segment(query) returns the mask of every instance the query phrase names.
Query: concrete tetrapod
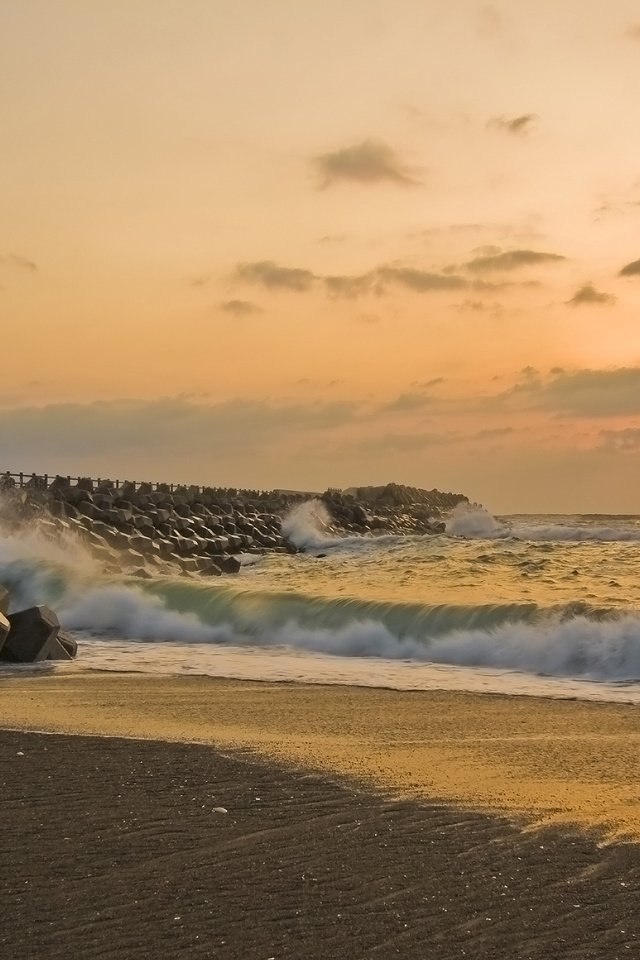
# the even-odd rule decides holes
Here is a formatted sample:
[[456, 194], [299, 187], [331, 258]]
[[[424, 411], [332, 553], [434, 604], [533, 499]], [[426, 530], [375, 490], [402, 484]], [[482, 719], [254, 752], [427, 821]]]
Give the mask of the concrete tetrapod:
[[38, 662], [46, 660], [72, 660], [71, 652], [58, 640], [60, 626], [56, 614], [46, 606], [37, 606], [9, 615], [8, 619], [10, 627], [0, 655], [1, 660], [22, 663]]
[[0, 655], [1, 655], [9, 630], [10, 626], [6, 616], [8, 611], [9, 599], [9, 592], [4, 586], [0, 585]]
[[4, 646], [10, 629], [10, 625], [8, 620], [4, 614], [0, 613], [0, 660], [2, 656], [2, 651]]

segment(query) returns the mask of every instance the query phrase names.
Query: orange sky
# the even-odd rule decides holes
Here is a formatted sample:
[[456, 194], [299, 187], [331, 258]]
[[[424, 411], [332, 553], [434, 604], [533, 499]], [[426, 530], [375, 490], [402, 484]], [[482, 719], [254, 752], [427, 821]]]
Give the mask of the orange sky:
[[25, 0], [0, 6], [1, 173], [0, 312], [4, 360], [0, 388], [0, 468], [268, 487], [323, 488], [395, 481], [464, 492], [496, 511], [640, 511], [640, 263], [640, 136], [635, 119], [640, 76], [640, 12], [627, 0], [598, 4], [524, 0], [496, 3], [411, 0], [130, 0]]

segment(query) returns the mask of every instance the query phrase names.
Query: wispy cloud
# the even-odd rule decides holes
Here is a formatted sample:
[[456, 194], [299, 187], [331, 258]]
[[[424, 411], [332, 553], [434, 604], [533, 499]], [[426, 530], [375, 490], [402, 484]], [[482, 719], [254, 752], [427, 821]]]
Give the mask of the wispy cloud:
[[387, 265], [377, 268], [376, 275], [384, 282], [396, 284], [420, 293], [447, 290], [458, 290], [467, 286], [468, 282], [463, 278], [454, 274], [443, 274], [404, 266]]
[[636, 453], [640, 451], [640, 428], [627, 428], [619, 430], [607, 430], [601, 431], [600, 436], [604, 447], [615, 451]]
[[474, 313], [478, 314], [482, 313], [487, 314], [494, 318], [500, 316], [504, 311], [502, 305], [498, 302], [487, 302], [475, 299], [467, 299], [455, 305], [455, 309], [462, 313]]
[[555, 370], [547, 377], [543, 377], [536, 370], [525, 371], [522, 379], [511, 388], [493, 399], [494, 403], [508, 407], [514, 405], [519, 408], [544, 410], [559, 415], [572, 417], [599, 418], [623, 416], [634, 416], [640, 414], [640, 367], [622, 367], [609, 370], [603, 369], [585, 369], [573, 371]]
[[23, 457], [33, 460], [36, 456], [45, 465], [64, 456], [72, 463], [99, 457], [113, 469], [133, 452], [140, 452], [140, 438], [144, 437], [144, 449], [150, 458], [158, 457], [160, 465], [167, 462], [167, 454], [191, 457], [194, 451], [202, 448], [202, 437], [216, 438], [212, 448], [216, 458], [243, 450], [268, 449], [270, 443], [279, 438], [339, 427], [357, 418], [358, 406], [347, 401], [296, 403], [280, 403], [273, 401], [251, 401], [238, 399], [217, 403], [196, 403], [182, 397], [168, 397], [153, 401], [126, 399], [109, 402], [56, 404], [0, 409], [0, 432], [3, 438], [3, 454], [9, 462], [20, 463]]
[[311, 288], [316, 278], [312, 272], [306, 269], [283, 267], [269, 260], [254, 262], [248, 262], [239, 264], [236, 269], [236, 277], [241, 280], [254, 283], [259, 283], [271, 289], [285, 289], [296, 292], [305, 292]]
[[587, 283], [578, 289], [571, 299], [567, 301], [567, 305], [575, 307], [586, 305], [612, 305], [616, 303], [617, 299], [614, 295], [598, 291], [591, 283]]
[[538, 117], [536, 113], [528, 113], [509, 118], [502, 116], [493, 117], [488, 121], [487, 126], [514, 136], [522, 136], [530, 132]]
[[510, 271], [529, 266], [565, 261], [565, 257], [557, 254], [524, 249], [517, 249], [476, 257], [464, 265], [469, 271], [479, 273], [495, 271]]
[[368, 139], [355, 145], [314, 157], [312, 161], [320, 176], [320, 184], [323, 189], [342, 181], [364, 184], [374, 184], [388, 182], [403, 186], [417, 186], [420, 182], [413, 170], [405, 164], [393, 149], [383, 141]]
[[328, 234], [321, 237], [316, 241], [319, 244], [326, 245], [330, 245], [344, 243], [347, 238], [346, 234], [341, 233], [339, 234]]
[[1, 264], [31, 273], [34, 273], [38, 271], [38, 265], [33, 261], [23, 256], [12, 253], [7, 254], [7, 255], [0, 257], [0, 264]]
[[422, 293], [464, 289], [471, 285], [467, 279], [449, 272], [441, 273], [398, 264], [383, 264], [363, 274], [327, 275], [317, 274], [308, 269], [294, 268], [279, 265], [272, 261], [239, 263], [234, 274], [234, 280], [261, 285], [272, 290], [283, 289], [298, 293], [307, 293], [314, 289], [322, 290], [331, 297], [352, 299], [373, 293], [380, 294], [390, 287], [396, 286]]
[[219, 303], [219, 310], [240, 319], [248, 317], [257, 313], [263, 312], [259, 306], [250, 301], [239, 299], [233, 299]]
[[475, 24], [476, 32], [482, 37], [488, 39], [494, 39], [503, 35], [507, 27], [507, 21], [501, 11], [494, 4], [484, 4], [475, 11]]
[[354, 298], [370, 293], [375, 281], [375, 274], [371, 273], [361, 275], [333, 275], [325, 276], [321, 278], [327, 293], [331, 296], [337, 298]]
[[627, 264], [620, 270], [619, 275], [622, 276], [636, 276], [640, 275], [640, 259], [631, 262]]
[[379, 412], [386, 413], [399, 413], [414, 412], [430, 405], [432, 399], [424, 393], [420, 392], [407, 392], [399, 395], [399, 396], [383, 405], [379, 408]]

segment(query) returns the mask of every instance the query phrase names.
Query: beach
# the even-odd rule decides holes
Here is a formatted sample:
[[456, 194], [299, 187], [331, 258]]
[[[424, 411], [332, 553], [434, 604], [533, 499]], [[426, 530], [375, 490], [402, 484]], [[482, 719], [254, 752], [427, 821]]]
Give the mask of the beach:
[[138, 957], [170, 955], [259, 958], [438, 956], [615, 958], [634, 955], [640, 931], [635, 909], [640, 885], [639, 714], [634, 706], [518, 697], [238, 682], [211, 678], [62, 673], [8, 676], [0, 682], [2, 770], [5, 823], [2, 839], [6, 916], [0, 939], [13, 957]]

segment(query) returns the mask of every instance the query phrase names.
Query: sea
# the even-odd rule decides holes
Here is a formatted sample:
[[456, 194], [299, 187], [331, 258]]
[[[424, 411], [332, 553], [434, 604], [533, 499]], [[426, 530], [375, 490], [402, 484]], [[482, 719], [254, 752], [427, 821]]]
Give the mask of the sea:
[[322, 502], [313, 499], [294, 509], [283, 521], [283, 529], [302, 552], [294, 555], [273, 553], [242, 555], [239, 575], [214, 578], [153, 576], [148, 581], [104, 573], [77, 539], [48, 540], [35, 528], [19, 535], [0, 532], [0, 583], [11, 590], [11, 610], [47, 603], [80, 643], [74, 663], [0, 667], [5, 671], [116, 671], [319, 684], [346, 684], [407, 690], [449, 690], [640, 703], [640, 515], [494, 516], [480, 505], [460, 504], [446, 520], [446, 532], [436, 535], [340, 535], [332, 530]]

